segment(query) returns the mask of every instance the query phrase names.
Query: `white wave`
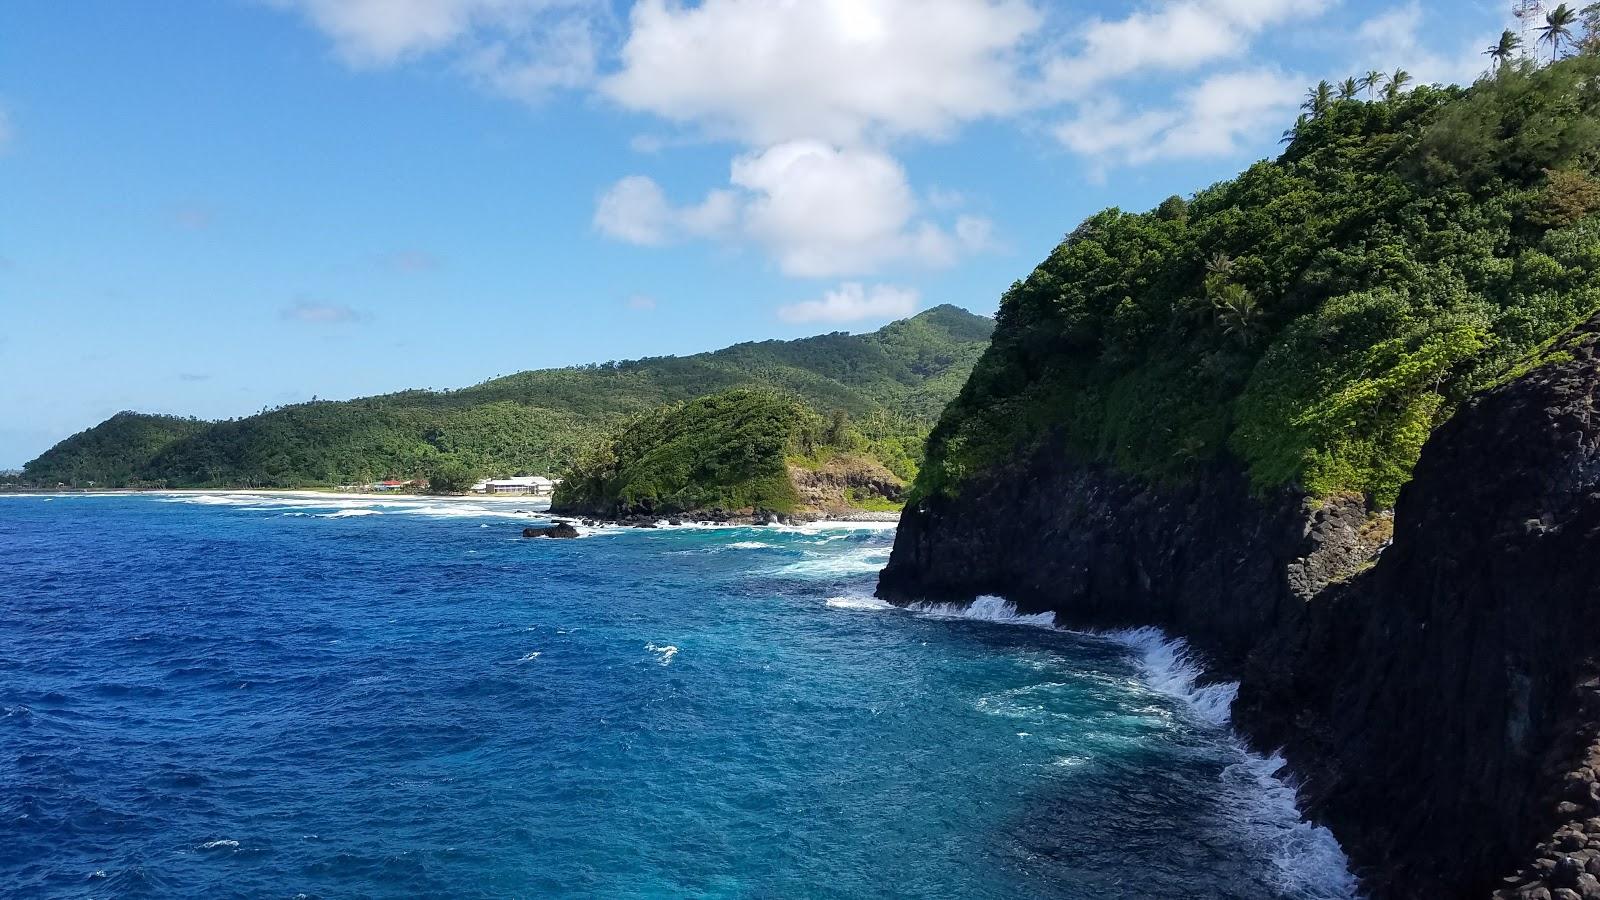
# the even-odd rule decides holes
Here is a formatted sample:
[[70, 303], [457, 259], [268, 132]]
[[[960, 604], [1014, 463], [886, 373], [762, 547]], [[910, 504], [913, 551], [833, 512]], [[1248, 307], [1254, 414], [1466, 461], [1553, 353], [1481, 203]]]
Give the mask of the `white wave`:
[[771, 549], [777, 545], [760, 541], [738, 541], [726, 545], [732, 549]]
[[1312, 900], [1354, 900], [1359, 896], [1357, 881], [1350, 871], [1349, 860], [1329, 829], [1304, 820], [1300, 813], [1297, 792], [1284, 773], [1285, 761], [1276, 752], [1268, 757], [1242, 749], [1244, 760], [1225, 768], [1222, 777], [1225, 806], [1231, 808], [1235, 826], [1243, 830], [1264, 849], [1272, 865], [1279, 891]]
[[832, 608], [841, 609], [871, 611], [879, 611], [894, 610], [894, 606], [876, 597], [868, 595], [847, 595], [828, 598], [825, 602], [825, 605]]
[[223, 839], [217, 840], [209, 841], [199, 845], [199, 849], [236, 849], [240, 846], [239, 841]]
[[1050, 628], [1055, 628], [1055, 615], [1051, 612], [1028, 614], [1020, 613], [1015, 604], [1002, 597], [987, 595], [976, 598], [970, 603], [939, 603], [922, 601], [909, 605], [912, 611], [931, 618], [960, 619]]
[[[1356, 881], [1350, 872], [1348, 858], [1329, 829], [1304, 820], [1300, 812], [1297, 791], [1284, 774], [1285, 761], [1276, 753], [1266, 757], [1249, 749], [1229, 728], [1227, 736], [1242, 759], [1223, 770], [1224, 809], [1230, 821], [1268, 851], [1281, 891], [1316, 900], [1349, 900], [1358, 896]], [[1155, 627], [1108, 632], [1102, 635], [1133, 650], [1138, 656], [1146, 684], [1154, 690], [1179, 699], [1204, 723], [1228, 729], [1232, 705], [1238, 690], [1237, 682], [1199, 683], [1204, 670], [1182, 638], [1171, 638]]]
[[1137, 654], [1147, 684], [1156, 691], [1175, 697], [1187, 704], [1199, 718], [1211, 725], [1222, 726], [1229, 723], [1232, 704], [1238, 692], [1238, 682], [1216, 682], [1203, 685], [1199, 683], [1204, 673], [1202, 665], [1191, 654], [1187, 642], [1180, 638], [1170, 638], [1157, 628], [1144, 627], [1101, 633], [1106, 637], [1133, 650]]
[[664, 666], [668, 665], [677, 654], [679, 652], [679, 648], [673, 645], [669, 645], [659, 646], [653, 643], [646, 643], [645, 650], [659, 654], [659, 663]]
[[356, 517], [375, 515], [381, 515], [382, 511], [373, 509], [364, 509], [355, 508], [351, 509], [343, 509], [332, 513], [320, 514], [315, 517], [330, 519]]
[[843, 553], [831, 554], [810, 553], [810, 558], [789, 564], [777, 570], [777, 574], [805, 578], [834, 578], [845, 576], [876, 573], [887, 563], [891, 550], [889, 546], [869, 546]]
[[519, 661], [531, 661], [537, 659], [542, 655], [542, 651], [532, 651], [521, 657]]

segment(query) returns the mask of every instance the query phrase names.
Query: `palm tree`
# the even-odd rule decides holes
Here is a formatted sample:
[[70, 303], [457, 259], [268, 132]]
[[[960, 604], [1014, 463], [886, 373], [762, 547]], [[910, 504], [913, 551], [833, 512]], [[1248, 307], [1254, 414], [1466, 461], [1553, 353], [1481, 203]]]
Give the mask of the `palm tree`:
[[1281, 133], [1280, 144], [1290, 144], [1298, 137], [1301, 130], [1310, 119], [1307, 114], [1301, 113], [1297, 118], [1295, 124]]
[[1253, 343], [1259, 326], [1259, 307], [1253, 295], [1245, 288], [1237, 284], [1227, 284], [1218, 290], [1212, 299], [1216, 315], [1224, 334], [1232, 337], [1247, 347]]
[[1375, 95], [1375, 90], [1384, 81], [1384, 73], [1375, 70], [1371, 70], [1364, 76], [1359, 79], [1360, 86], [1367, 91], [1370, 99]]
[[1341, 101], [1354, 99], [1359, 91], [1357, 79], [1352, 77], [1344, 80], [1339, 86], [1339, 98]]
[[1307, 91], [1306, 99], [1300, 107], [1311, 114], [1312, 118], [1317, 118], [1325, 113], [1332, 102], [1333, 87], [1326, 79], [1319, 81], [1317, 85]]
[[1234, 268], [1234, 260], [1225, 251], [1218, 251], [1206, 260], [1205, 267], [1208, 275], [1219, 275], [1225, 277], [1231, 275]]
[[1503, 32], [1496, 44], [1490, 46], [1484, 51], [1484, 55], [1490, 56], [1492, 68], [1497, 71], [1502, 67], [1509, 63], [1523, 43], [1521, 37], [1508, 29]]
[[1562, 44], [1571, 42], [1574, 37], [1571, 27], [1578, 19], [1578, 13], [1563, 3], [1546, 15], [1546, 24], [1538, 29], [1540, 33], [1539, 41], [1551, 45], [1552, 61], [1559, 57]]
[[1413, 76], [1403, 69], [1397, 69], [1387, 77], [1385, 87], [1385, 99], [1392, 100], [1398, 98], [1404, 86], [1413, 80]]

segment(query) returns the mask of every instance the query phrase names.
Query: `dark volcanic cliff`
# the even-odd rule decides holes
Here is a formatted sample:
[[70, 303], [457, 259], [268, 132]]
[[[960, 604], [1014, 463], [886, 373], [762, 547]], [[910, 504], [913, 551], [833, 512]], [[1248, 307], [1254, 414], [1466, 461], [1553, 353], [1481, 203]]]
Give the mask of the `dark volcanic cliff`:
[[1235, 721], [1263, 749], [1282, 748], [1302, 783], [1306, 810], [1335, 830], [1374, 897], [1485, 897], [1498, 888], [1515, 897], [1600, 897], [1600, 750], [1594, 743], [1600, 724], [1600, 373], [1598, 316], [1566, 338], [1538, 369], [1470, 401], [1431, 437], [1395, 509], [1393, 542], [1370, 562], [1389, 536], [1386, 519], [1367, 516], [1357, 500], [1308, 504], [1288, 494], [1256, 499], [1239, 473], [1220, 467], [1183, 488], [1154, 487], [1103, 468], [1067, 464], [1051, 449], [966, 483], [956, 497], [930, 497], [905, 515], [878, 591], [891, 601], [1003, 594], [1028, 610], [1055, 610], [1062, 622], [1082, 626], [1161, 625], [1190, 638], [1224, 676], [1242, 679]]

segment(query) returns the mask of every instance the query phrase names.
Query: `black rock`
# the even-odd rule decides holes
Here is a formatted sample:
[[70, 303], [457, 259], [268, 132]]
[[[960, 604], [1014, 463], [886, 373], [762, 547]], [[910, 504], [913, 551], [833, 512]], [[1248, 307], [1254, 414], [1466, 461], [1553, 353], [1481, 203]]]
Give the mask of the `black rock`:
[[1567, 896], [1579, 882], [1571, 862], [1534, 867], [1531, 848], [1546, 845], [1597, 809], [1594, 773], [1599, 770], [1600, 688], [1594, 680], [1595, 636], [1600, 632], [1600, 323], [1597, 315], [1551, 349], [1555, 361], [1469, 400], [1429, 438], [1389, 522], [1371, 515], [1359, 497], [1330, 498], [1315, 507], [1288, 490], [1262, 494], [1235, 462], [1218, 462], [1183, 484], [1155, 485], [1099, 465], [1076, 464], [1062, 446], [1051, 444], [965, 483], [956, 498], [930, 497], [905, 511], [877, 592], [892, 603], [1001, 594], [1027, 609], [1056, 612], [1064, 626], [1112, 628], [1154, 624], [1189, 639], [1217, 677], [1241, 681], [1233, 721], [1260, 750], [1283, 749], [1308, 816], [1333, 828], [1372, 898]]
[[549, 526], [539, 527], [530, 527], [523, 529], [522, 536], [526, 538], [544, 537], [551, 538], [576, 538], [580, 536], [576, 528], [567, 522], [557, 522]]

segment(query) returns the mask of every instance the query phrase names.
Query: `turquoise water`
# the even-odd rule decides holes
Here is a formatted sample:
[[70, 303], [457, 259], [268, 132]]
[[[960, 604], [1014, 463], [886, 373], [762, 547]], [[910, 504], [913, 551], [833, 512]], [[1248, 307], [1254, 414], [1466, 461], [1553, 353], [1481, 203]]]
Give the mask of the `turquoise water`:
[[1149, 631], [1104, 638], [1054, 631], [990, 599], [969, 610], [891, 610], [869, 597], [893, 536], [884, 528], [590, 530], [581, 540], [523, 540], [514, 503], [314, 500], [228, 495], [0, 497], [0, 886], [12, 896], [145, 896], [1026, 897], [1349, 897], [1343, 857], [1326, 832], [1300, 823], [1272, 762], [1244, 753], [1221, 720], [1227, 689], [1194, 690], [1177, 648]]

